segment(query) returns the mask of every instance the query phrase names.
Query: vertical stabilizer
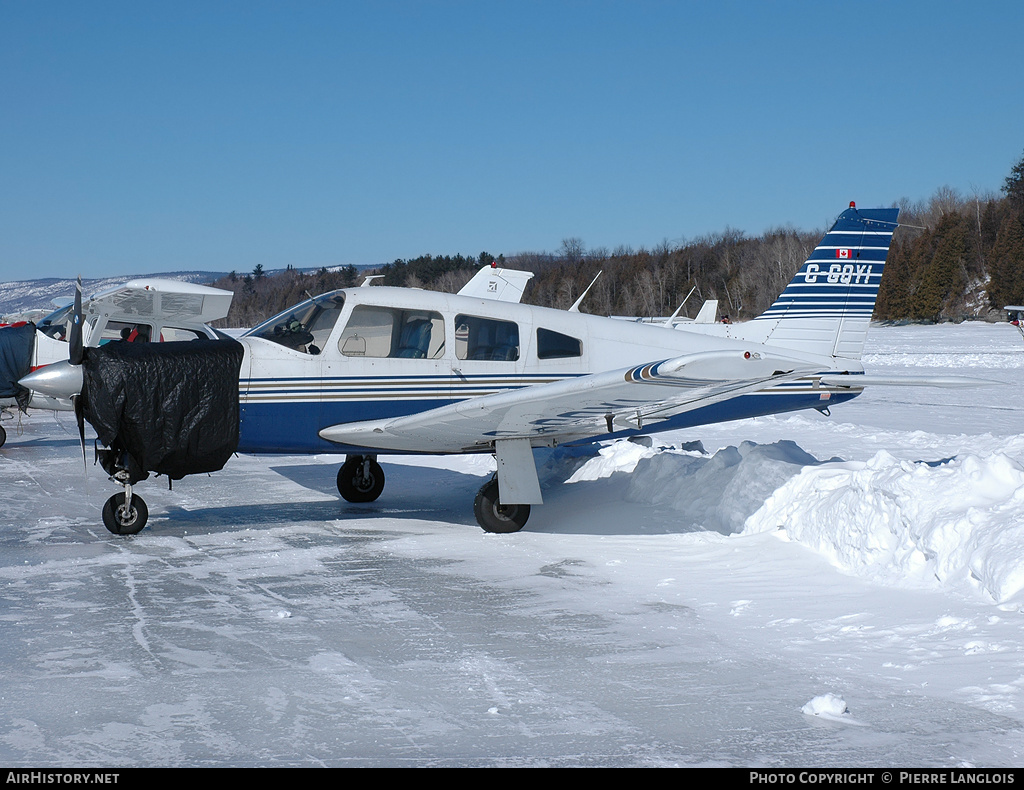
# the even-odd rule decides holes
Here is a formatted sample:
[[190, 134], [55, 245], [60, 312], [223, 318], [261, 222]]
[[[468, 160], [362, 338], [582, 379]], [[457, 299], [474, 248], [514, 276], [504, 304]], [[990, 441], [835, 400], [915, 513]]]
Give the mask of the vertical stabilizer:
[[858, 209], [852, 204], [842, 213], [783, 292], [767, 311], [746, 325], [766, 343], [819, 355], [856, 359], [860, 358], [892, 237], [897, 225], [898, 208]]
[[475, 297], [516, 303], [520, 302], [527, 283], [535, 275], [530, 272], [500, 268], [494, 264], [484, 267], [459, 291], [457, 295]]
[[714, 324], [717, 316], [718, 300], [706, 300], [695, 318], [693, 323], [704, 324]]

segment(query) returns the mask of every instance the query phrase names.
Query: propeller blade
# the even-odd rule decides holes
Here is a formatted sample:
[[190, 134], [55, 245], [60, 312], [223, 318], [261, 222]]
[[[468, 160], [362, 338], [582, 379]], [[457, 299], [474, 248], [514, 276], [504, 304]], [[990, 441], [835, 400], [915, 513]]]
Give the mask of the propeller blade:
[[84, 355], [82, 318], [82, 285], [80, 274], [77, 279], [72, 324], [69, 335], [69, 361], [74, 365], [81, 365]]
[[88, 477], [88, 469], [85, 440], [85, 427], [84, 411], [80, 395], [75, 395], [71, 398], [74, 409], [77, 424], [79, 431], [80, 441], [83, 457], [84, 474]]

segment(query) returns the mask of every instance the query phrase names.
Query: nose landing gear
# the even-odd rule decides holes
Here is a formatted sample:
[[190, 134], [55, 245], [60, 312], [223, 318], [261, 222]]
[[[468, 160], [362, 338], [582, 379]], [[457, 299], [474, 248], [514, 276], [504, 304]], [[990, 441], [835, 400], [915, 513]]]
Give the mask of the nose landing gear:
[[103, 508], [102, 515], [104, 524], [111, 533], [119, 535], [129, 535], [136, 534], [144, 528], [148, 520], [148, 507], [141, 497], [132, 495], [131, 486], [125, 485], [126, 491], [114, 495], [108, 499]]

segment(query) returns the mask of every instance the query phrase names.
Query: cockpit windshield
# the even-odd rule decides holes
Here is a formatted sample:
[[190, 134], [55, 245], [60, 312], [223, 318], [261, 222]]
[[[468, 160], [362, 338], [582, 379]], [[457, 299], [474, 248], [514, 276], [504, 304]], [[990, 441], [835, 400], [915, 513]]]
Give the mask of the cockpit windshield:
[[340, 292], [334, 292], [309, 299], [276, 315], [247, 332], [244, 336], [259, 337], [295, 350], [315, 356], [320, 353], [329, 337], [341, 313], [344, 302], [344, 294]]
[[49, 314], [37, 323], [37, 329], [52, 338], [59, 340], [65, 340], [69, 329], [73, 310], [73, 304], [69, 304], [54, 311]]

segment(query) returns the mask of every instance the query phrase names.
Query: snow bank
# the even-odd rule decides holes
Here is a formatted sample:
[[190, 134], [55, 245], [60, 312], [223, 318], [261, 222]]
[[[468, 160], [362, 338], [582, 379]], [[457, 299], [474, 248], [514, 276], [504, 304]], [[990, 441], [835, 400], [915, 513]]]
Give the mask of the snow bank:
[[570, 483], [595, 480], [609, 477], [616, 472], [632, 472], [640, 460], [655, 455], [655, 450], [641, 444], [628, 441], [618, 441], [610, 445], [600, 447], [597, 457], [592, 458], [577, 469], [573, 473], [565, 482]]
[[884, 450], [865, 461], [819, 460], [790, 440], [761, 445], [750, 441], [709, 454], [672, 448], [651, 448], [625, 441], [560, 457], [547, 467], [552, 476], [570, 483], [623, 475], [625, 501], [666, 509], [674, 527], [686, 531], [715, 531], [724, 535], [773, 531], [822, 554], [841, 569], [885, 584], [969, 587], [980, 590], [997, 603], [1005, 603], [1024, 592], [1024, 467], [1015, 459], [1022, 444], [1017, 436], [998, 441], [999, 452], [967, 454], [932, 462], [900, 460]]
[[745, 523], [745, 534], [781, 529], [786, 536], [824, 554], [838, 567], [885, 582], [900, 581], [966, 583], [983, 590], [997, 602], [1004, 602], [1024, 590], [1024, 467], [1005, 454], [967, 455], [936, 463], [901, 461], [883, 450], [866, 462], [846, 462], [807, 467], [781, 485]]
[[[766, 445], [747, 442], [721, 449], [712, 456], [676, 451], [646, 452], [634, 461], [635, 467], [625, 494], [625, 500], [673, 508], [682, 525], [697, 529], [708, 529], [727, 534], [740, 533], [747, 518], [757, 510], [771, 493], [807, 465], [817, 465], [822, 463], [789, 440]], [[637, 452], [624, 448], [619, 451], [624, 457], [628, 452], [631, 461]]]
[[939, 352], [925, 353], [906, 351], [869, 354], [864, 355], [862, 361], [866, 369], [871, 370], [883, 367], [928, 368], [977, 368], [982, 370], [1001, 369], [1018, 369], [1024, 366], [1024, 355], [1019, 354], [1019, 348], [1013, 347], [1014, 354], [984, 350], [953, 353], [949, 352]]

